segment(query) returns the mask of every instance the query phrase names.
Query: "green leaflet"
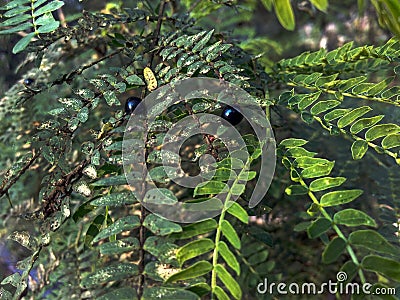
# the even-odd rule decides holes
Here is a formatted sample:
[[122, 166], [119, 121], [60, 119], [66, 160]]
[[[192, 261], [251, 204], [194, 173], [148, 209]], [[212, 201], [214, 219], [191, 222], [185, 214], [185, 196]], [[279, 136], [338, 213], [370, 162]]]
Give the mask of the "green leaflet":
[[381, 274], [390, 278], [392, 278], [397, 281], [400, 281], [400, 264], [398, 261], [387, 258], [382, 257], [373, 255], [369, 255], [363, 258], [362, 263], [361, 263], [363, 268], [368, 270], [377, 272]]
[[361, 246], [373, 251], [375, 251], [379, 253], [395, 255], [396, 256], [400, 254], [400, 248], [396, 247], [391, 244], [382, 236], [377, 232], [373, 230], [360, 230], [351, 233], [349, 237], [349, 242], [353, 245]]
[[81, 282], [81, 286], [84, 288], [90, 287], [96, 285], [107, 282], [120, 280], [126, 278], [130, 277], [134, 275], [137, 275], [138, 271], [138, 267], [134, 264], [130, 263], [118, 263], [113, 265], [102, 268], [90, 274], [84, 278]]
[[204, 275], [208, 273], [212, 270], [212, 266], [209, 262], [205, 261], [200, 261], [195, 263], [189, 267], [181, 271], [176, 273], [169, 277], [166, 281], [166, 283], [176, 282], [176, 281], [189, 279], [198, 277]]
[[353, 189], [355, 190], [336, 191], [325, 194], [321, 197], [320, 204], [325, 207], [338, 205], [348, 203], [352, 201], [358, 197], [364, 192], [361, 190]]
[[346, 246], [346, 241], [341, 238], [337, 237], [335, 237], [335, 238], [331, 240], [324, 250], [322, 254], [322, 261], [327, 264], [335, 262], [343, 252], [345, 250]]
[[368, 226], [375, 227], [377, 226], [375, 221], [373, 219], [363, 212], [355, 209], [346, 209], [338, 212], [334, 215], [334, 221], [336, 224], [340, 224], [348, 226], [359, 226], [364, 225]]
[[332, 225], [330, 220], [329, 220], [325, 218], [318, 218], [316, 221], [312, 222], [310, 226], [307, 228], [307, 232], [310, 238], [316, 238], [320, 236], [324, 233], [331, 228]]
[[214, 249], [214, 243], [211, 239], [205, 238], [203, 239], [198, 239], [186, 244], [177, 251], [176, 256], [179, 263], [182, 266], [184, 262], [190, 259], [198, 256], [208, 252]]
[[222, 257], [224, 260], [228, 265], [230, 267], [235, 271], [237, 275], [240, 275], [240, 265], [235, 256], [231, 251], [228, 246], [224, 241], [220, 241], [218, 244], [218, 252]]
[[221, 228], [222, 232], [226, 238], [236, 249], [240, 249], [241, 245], [240, 239], [239, 238], [235, 230], [231, 224], [226, 220], [223, 220], [221, 224]]
[[358, 140], [354, 141], [351, 147], [352, 156], [354, 160], [358, 160], [362, 158], [366, 153], [368, 149], [368, 144], [366, 141], [362, 140]]

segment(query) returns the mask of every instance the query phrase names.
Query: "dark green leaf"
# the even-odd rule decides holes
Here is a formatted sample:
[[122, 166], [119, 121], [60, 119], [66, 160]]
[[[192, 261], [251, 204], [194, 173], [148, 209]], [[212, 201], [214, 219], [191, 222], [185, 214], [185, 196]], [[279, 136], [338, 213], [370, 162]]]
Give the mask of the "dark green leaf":
[[325, 218], [318, 218], [318, 219], [311, 223], [311, 224], [307, 229], [308, 236], [312, 239], [315, 238], [319, 237], [321, 235], [331, 228], [332, 224], [331, 221]]
[[[186, 290], [182, 288], [158, 287], [148, 287], [144, 289], [144, 291], [143, 295], [141, 299], [142, 300], [152, 300], [156, 299], [175, 300], [181, 299], [190, 300], [200, 300], [200, 298], [194, 293], [190, 291]], [[135, 297], [134, 296], [133, 294], [130, 299], [131, 300]]]
[[355, 209], [346, 209], [336, 213], [334, 216], [334, 221], [336, 224], [340, 224], [348, 226], [357, 226], [364, 225], [368, 226], [375, 227], [377, 226], [374, 220], [369, 216], [363, 212]]
[[127, 238], [111, 242], [109, 242], [99, 245], [99, 249], [101, 254], [106, 255], [115, 255], [132, 251], [139, 248], [139, 242], [136, 238], [130, 237]]
[[43, 6], [35, 11], [34, 10], [33, 16], [36, 17], [37, 17], [48, 12], [51, 12], [56, 10], [64, 5], [64, 2], [62, 1], [53, 1]]
[[339, 237], [334, 237], [329, 243], [326, 247], [322, 254], [322, 261], [327, 264], [335, 262], [346, 248], [346, 241]]
[[104, 178], [103, 178], [92, 183], [90, 184], [93, 186], [111, 186], [122, 185], [126, 185], [127, 183], [125, 175], [119, 175], [115, 176], [112, 176]]
[[236, 281], [230, 274], [222, 265], [218, 264], [214, 267], [218, 277], [224, 284], [235, 299], [241, 299], [242, 295], [242, 293], [241, 289], [239, 285]]
[[400, 253], [400, 248], [398, 248], [389, 243], [384, 237], [377, 232], [373, 230], [360, 230], [351, 233], [349, 237], [349, 242], [353, 245], [361, 246], [373, 251], [386, 254], [399, 255]]
[[370, 255], [363, 258], [362, 263], [362, 267], [365, 269], [372, 271], [377, 272], [383, 275], [399, 282], [400, 282], [400, 262], [398, 261], [387, 258], [382, 257], [373, 255]]
[[111, 291], [97, 298], [99, 300], [131, 300], [132, 298], [136, 298], [137, 296], [136, 290], [133, 288], [127, 287], [123, 287], [125, 288], [114, 289]]
[[119, 280], [137, 275], [138, 271], [138, 267], [134, 264], [130, 263], [120, 263], [105, 267], [94, 272], [85, 277], [81, 282], [81, 286], [85, 288], [101, 284], [102, 283]]
[[132, 192], [122, 192], [120, 193], [114, 193], [94, 199], [91, 203], [92, 205], [97, 206], [119, 206], [131, 204], [136, 203], [137, 201]]

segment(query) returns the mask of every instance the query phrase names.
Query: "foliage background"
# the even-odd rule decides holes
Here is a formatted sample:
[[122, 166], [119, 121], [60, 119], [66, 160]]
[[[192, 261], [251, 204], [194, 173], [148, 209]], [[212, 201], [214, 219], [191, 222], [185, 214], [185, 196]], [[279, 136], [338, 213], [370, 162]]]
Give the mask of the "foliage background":
[[[361, 160], [353, 160], [350, 148], [353, 141], [348, 137], [332, 135], [315, 122], [306, 126], [299, 111], [278, 100], [282, 94], [293, 87], [284, 85], [290, 80], [284, 78], [279, 82], [279, 61], [309, 51], [316, 51], [323, 47], [331, 51], [353, 40], [356, 46], [370, 45], [381, 46], [397, 32], [380, 26], [377, 16], [377, 1], [329, 1], [329, 8], [324, 12], [317, 9], [307, 1], [291, 1], [297, 26], [291, 32], [282, 27], [274, 10], [267, 11], [268, 1], [247, 0], [239, 3], [228, 1], [186, 1], [169, 3], [166, 14], [176, 19], [173, 25], [185, 32], [186, 26], [195, 32], [215, 30], [214, 41], [220, 39], [239, 46], [251, 55], [244, 58], [244, 62], [233, 58], [228, 54], [220, 59], [240, 67], [248, 67], [246, 59], [257, 60], [258, 75], [266, 71], [270, 79], [263, 81], [264, 92], [268, 90], [263, 107], [274, 102], [270, 117], [278, 142], [292, 137], [308, 141], [306, 148], [336, 163], [332, 175], [347, 177], [345, 189], [361, 189], [365, 192], [351, 207], [364, 211], [377, 221], [377, 231], [391, 243], [388, 247], [392, 259], [399, 262], [399, 215], [398, 166], [391, 157], [370, 151]], [[78, 45], [71, 42], [70, 47], [63, 47], [61, 52], [56, 48], [49, 47], [46, 53], [48, 61], [37, 70], [37, 54], [34, 50], [40, 43], [31, 45], [27, 52], [12, 54], [12, 48], [20, 38], [16, 35], [0, 35], [0, 66], [3, 71], [0, 82], [2, 116], [1, 114], [0, 167], [6, 179], [6, 170], [37, 144], [31, 138], [40, 132], [39, 127], [57, 116], [49, 116], [48, 111], [59, 107], [58, 98], [71, 96], [73, 91], [89, 87], [86, 81], [103, 74], [110, 74], [109, 66], [126, 66], [136, 60], [135, 70], [143, 69], [152, 46], [151, 35], [156, 29], [159, 1], [138, 2], [134, 1], [82, 1], [66, 1], [63, 12], [71, 28], [81, 28], [75, 32], [57, 32], [61, 36], [69, 34], [73, 40], [83, 37]], [[278, 163], [275, 179], [262, 205], [246, 212], [250, 215], [250, 227], [232, 219], [242, 241], [242, 252], [232, 249], [241, 265], [241, 275], [235, 277], [241, 287], [244, 299], [250, 299], [260, 278], [268, 277], [270, 281], [299, 282], [324, 282], [335, 278], [337, 271], [350, 258], [346, 253], [332, 264], [323, 264], [320, 257], [328, 241], [337, 234], [333, 231], [319, 239], [310, 239], [298, 224], [311, 218], [307, 211], [311, 202], [303, 195], [291, 196], [284, 192], [291, 185], [289, 173]], [[126, 262], [138, 260], [138, 250], [108, 257], [99, 255], [98, 248], [91, 248], [90, 242], [109, 217], [108, 207], [90, 208], [87, 215], [78, 216], [75, 212], [82, 212], [82, 204], [88, 200], [74, 188], [70, 207], [75, 220], [68, 218], [59, 230], [51, 233], [51, 245], [42, 249], [29, 276], [29, 291], [25, 291], [27, 298], [60, 298], [65, 291], [77, 298], [92, 298], [114, 288], [141, 285], [141, 277], [129, 278], [125, 281], [88, 287], [81, 283], [84, 277], [112, 261]], [[50, 154], [37, 161], [16, 182], [8, 192], [12, 207], [4, 194], [0, 206], [2, 218], [1, 243], [1, 279], [16, 272], [16, 262], [35, 253], [36, 246], [26, 244], [33, 252], [6, 238], [14, 231], [27, 231], [34, 237], [40, 237], [40, 226], [47, 223], [41, 219], [35, 220], [29, 213], [43, 210], [42, 198], [49, 186], [45, 176], [51, 174], [50, 181], [55, 182], [60, 174], [52, 167]], [[86, 157], [81, 145], [98, 137], [107, 121], [116, 121], [127, 95], [141, 96], [142, 86], [117, 95], [122, 105], [113, 105], [111, 111], [103, 99], [93, 110], [84, 125], [74, 132], [72, 145], [60, 143], [66, 148], [73, 147], [66, 155], [67, 167], [71, 169]], [[115, 24], [106, 28], [89, 29], [91, 23], [96, 24], [96, 19], [86, 18], [87, 22], [79, 23], [78, 19], [83, 9], [117, 14], [122, 8], [137, 6], [147, 12], [151, 21], [147, 22], [145, 18], [127, 25]], [[360, 107], [368, 104], [373, 110], [373, 115], [385, 115], [384, 123], [399, 123], [398, 96], [395, 104], [381, 103], [355, 97], [345, 97], [340, 107]], [[368, 75], [368, 82], [378, 82], [391, 76], [396, 76], [390, 86], [399, 85], [399, 79], [393, 69], [399, 61], [398, 47], [389, 64], [350, 69], [348, 77]], [[27, 88], [21, 81], [26, 78], [35, 78], [34, 88], [43, 89], [38, 95], [25, 93], [27, 100], [16, 104], [14, 100]], [[392, 278], [370, 272], [366, 275], [369, 282], [377, 282], [398, 288], [398, 274]], [[97, 168], [98, 179], [114, 171], [105, 151]], [[116, 54], [78, 74], [74, 70], [99, 59], [123, 47], [124, 55]], [[128, 205], [109, 210], [114, 220], [130, 214], [133, 210]], [[175, 267], [174, 262], [149, 249], [145, 260], [159, 260]], [[259, 252], [254, 255], [251, 263], [247, 260], [253, 253], [246, 253], [257, 242]], [[357, 251], [361, 258], [376, 251], [367, 247]], [[187, 21], [183, 13], [192, 7], [193, 21]], [[111, 189], [107, 188], [105, 193], [120, 192], [124, 189], [113, 184]], [[90, 185], [96, 197], [105, 192], [102, 188]], [[161, 286], [160, 281], [152, 279], [147, 287]], [[163, 28], [166, 37], [173, 30], [172, 26]], [[310, 93], [300, 85], [295, 93]], [[111, 137], [115, 143], [120, 137], [118, 130]], [[16, 288], [9, 284], [4, 287], [14, 294]], [[188, 286], [197, 284], [196, 279], [187, 279]], [[53, 36], [43, 36], [44, 42], [52, 42]], [[92, 101], [93, 96], [83, 95], [84, 100]], [[140, 231], [136, 228], [131, 236], [138, 236]], [[47, 86], [61, 79], [62, 84]], [[177, 246], [183, 246], [186, 242], [178, 241]], [[251, 273], [260, 273], [252, 279]], [[345, 234], [352, 232], [346, 228]]]

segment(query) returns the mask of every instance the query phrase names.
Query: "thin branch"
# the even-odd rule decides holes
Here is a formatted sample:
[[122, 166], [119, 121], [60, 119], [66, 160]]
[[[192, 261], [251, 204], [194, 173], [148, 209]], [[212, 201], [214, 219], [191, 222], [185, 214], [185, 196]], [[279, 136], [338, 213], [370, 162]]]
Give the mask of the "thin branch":
[[17, 174], [17, 175], [12, 178], [4, 187], [0, 188], [0, 197], [1, 197], [9, 192], [8, 191], [18, 180], [30, 167], [36, 160], [40, 155], [40, 151], [37, 151], [34, 155], [27, 163]]

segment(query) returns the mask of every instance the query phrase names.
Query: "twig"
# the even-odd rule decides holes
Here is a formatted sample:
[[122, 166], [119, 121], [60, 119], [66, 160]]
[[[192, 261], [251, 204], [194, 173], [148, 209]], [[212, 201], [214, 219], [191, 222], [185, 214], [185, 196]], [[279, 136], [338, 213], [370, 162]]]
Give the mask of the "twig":
[[0, 188], [0, 197], [1, 197], [9, 192], [8, 191], [18, 180], [30, 167], [34, 162], [40, 155], [40, 151], [37, 151], [34, 155], [23, 168], [19, 171], [17, 175], [12, 178], [4, 187]]
[[62, 27], [66, 28], [67, 26], [67, 25], [64, 13], [63, 12], [62, 8], [58, 8], [57, 11], [58, 17], [60, 21]]

